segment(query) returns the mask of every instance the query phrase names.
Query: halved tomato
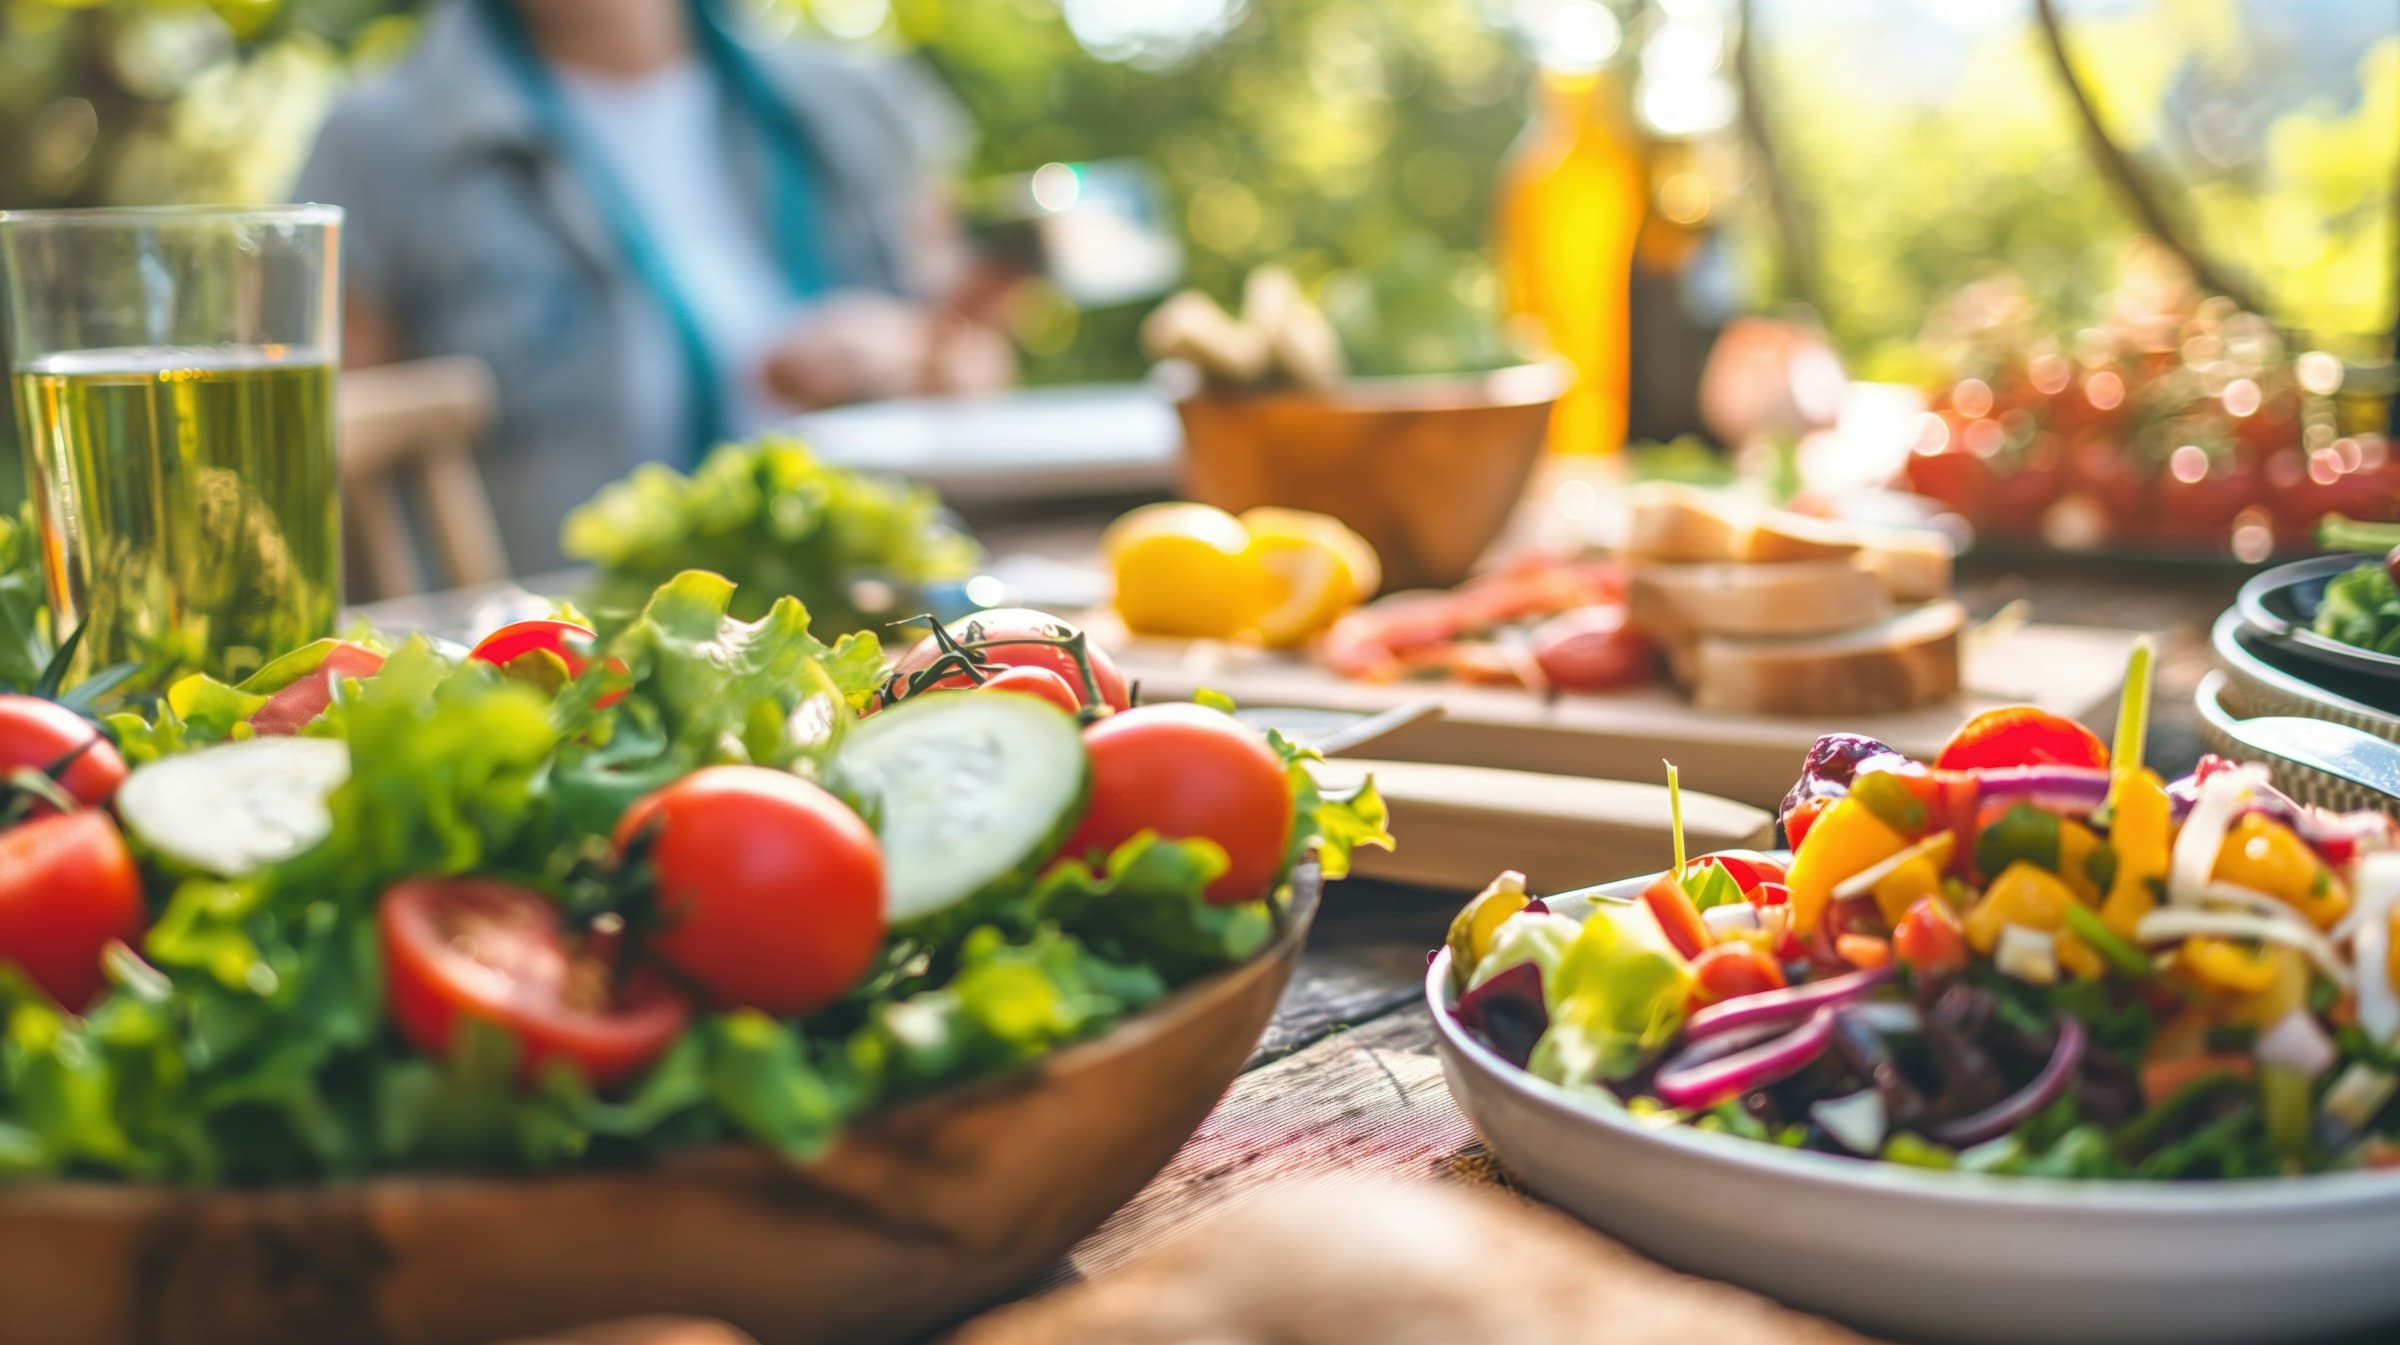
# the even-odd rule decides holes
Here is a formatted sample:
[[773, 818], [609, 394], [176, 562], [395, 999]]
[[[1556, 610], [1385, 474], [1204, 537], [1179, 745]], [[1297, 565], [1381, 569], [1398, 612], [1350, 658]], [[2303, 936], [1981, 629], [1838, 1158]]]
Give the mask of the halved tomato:
[[[555, 619], [534, 619], [507, 624], [486, 635], [469, 653], [469, 660], [493, 664], [513, 676], [518, 676], [554, 691], [581, 676], [590, 663], [594, 631], [577, 623]], [[604, 693], [596, 703], [604, 707], [622, 699], [627, 690], [620, 688]], [[623, 666], [612, 661], [610, 666], [622, 673]]]
[[657, 978], [638, 975], [619, 988], [611, 965], [569, 936], [558, 904], [528, 889], [493, 878], [455, 877], [408, 879], [383, 893], [378, 912], [389, 1012], [406, 1040], [428, 1054], [447, 1056], [464, 1021], [481, 1021], [508, 1032], [518, 1041], [520, 1077], [528, 1081], [556, 1062], [599, 1089], [636, 1075], [670, 1046], [690, 1019], [686, 999]]
[[2108, 764], [2108, 751], [2095, 734], [2074, 721], [2033, 706], [2017, 705], [1990, 709], [1973, 716], [1946, 743], [1934, 764], [1939, 771], [1958, 771], [2040, 765], [2103, 767]]

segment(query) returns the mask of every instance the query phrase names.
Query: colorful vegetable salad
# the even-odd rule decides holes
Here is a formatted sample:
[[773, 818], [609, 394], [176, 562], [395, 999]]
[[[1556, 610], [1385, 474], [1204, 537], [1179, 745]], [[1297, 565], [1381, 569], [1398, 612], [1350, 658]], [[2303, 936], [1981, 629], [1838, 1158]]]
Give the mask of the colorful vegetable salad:
[[2295, 804], [2255, 769], [2212, 758], [2172, 784], [2140, 765], [2138, 711], [2116, 754], [2078, 726], [2026, 707], [1979, 715], [1929, 764], [1851, 735], [1820, 739], [1781, 812], [1789, 855], [1725, 853], [1679, 863], [1628, 900], [1595, 890], [1542, 900], [1505, 874], [1462, 911], [1449, 935], [1459, 1022], [1506, 1059], [1554, 1083], [1618, 1100], [1634, 1115], [1796, 1147], [1933, 1168], [2077, 1178], [2233, 1178], [2400, 1165], [2400, 834], [2382, 813], [2338, 815]]

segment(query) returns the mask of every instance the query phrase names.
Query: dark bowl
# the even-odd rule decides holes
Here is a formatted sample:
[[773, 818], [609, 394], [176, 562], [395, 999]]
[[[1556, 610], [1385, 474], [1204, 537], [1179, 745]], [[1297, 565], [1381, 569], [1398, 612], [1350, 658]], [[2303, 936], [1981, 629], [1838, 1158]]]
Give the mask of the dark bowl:
[[2278, 566], [2255, 575], [2240, 588], [2235, 605], [2253, 642], [2304, 662], [2312, 671], [2338, 675], [2345, 694], [2372, 693], [2361, 697], [2380, 706], [2400, 705], [2400, 657], [2357, 647], [2319, 634], [2311, 627], [2329, 581], [2374, 559], [2366, 556], [2345, 554], [2324, 556]]

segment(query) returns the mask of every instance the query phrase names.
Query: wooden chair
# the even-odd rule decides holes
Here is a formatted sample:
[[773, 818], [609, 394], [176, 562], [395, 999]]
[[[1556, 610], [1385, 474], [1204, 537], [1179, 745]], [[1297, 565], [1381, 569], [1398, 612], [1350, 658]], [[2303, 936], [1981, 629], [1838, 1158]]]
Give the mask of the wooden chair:
[[[430, 581], [452, 588], [495, 582], [509, 574], [501, 534], [474, 457], [477, 442], [493, 418], [497, 391], [488, 367], [472, 357], [447, 357], [354, 369], [340, 375], [338, 453], [352, 555], [362, 563], [364, 581], [355, 596], [382, 599], [426, 591]], [[419, 554], [403, 494], [412, 479], [423, 500], [424, 526], [442, 571], [435, 577]]]

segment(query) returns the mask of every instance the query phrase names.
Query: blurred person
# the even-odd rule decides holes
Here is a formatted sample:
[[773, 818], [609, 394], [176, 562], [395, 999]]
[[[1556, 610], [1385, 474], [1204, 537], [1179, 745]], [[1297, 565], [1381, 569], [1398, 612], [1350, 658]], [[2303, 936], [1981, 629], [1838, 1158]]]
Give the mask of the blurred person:
[[411, 56], [342, 99], [321, 131], [294, 195], [346, 208], [344, 357], [351, 365], [453, 353], [479, 356], [495, 370], [502, 406], [482, 467], [518, 570], [555, 566], [564, 512], [645, 460], [687, 465], [714, 442], [751, 433], [796, 410], [924, 392], [991, 390], [1014, 378], [1013, 354], [970, 295], [968, 248], [937, 187], [963, 147], [967, 127], [955, 106], [920, 70], [804, 43], [745, 46], [715, 0], [440, 0]]

